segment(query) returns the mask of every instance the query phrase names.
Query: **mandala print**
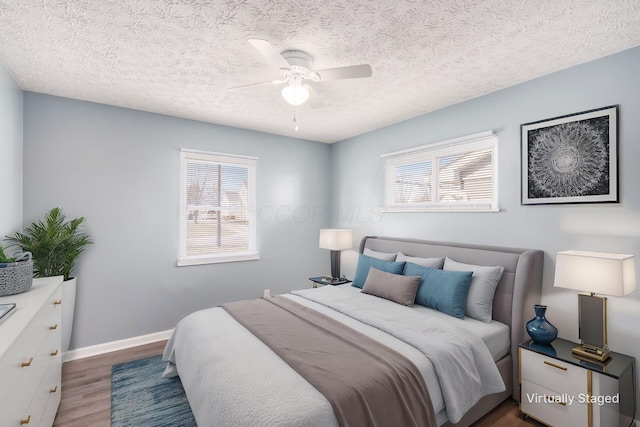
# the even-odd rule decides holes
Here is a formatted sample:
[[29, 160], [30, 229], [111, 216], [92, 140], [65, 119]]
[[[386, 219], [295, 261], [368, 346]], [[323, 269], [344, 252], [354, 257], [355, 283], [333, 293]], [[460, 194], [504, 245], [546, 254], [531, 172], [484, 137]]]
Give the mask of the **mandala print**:
[[528, 153], [529, 183], [529, 197], [537, 198], [569, 197], [607, 194], [609, 190], [609, 175], [608, 116], [592, 119], [567, 123], [534, 130], [529, 133]]

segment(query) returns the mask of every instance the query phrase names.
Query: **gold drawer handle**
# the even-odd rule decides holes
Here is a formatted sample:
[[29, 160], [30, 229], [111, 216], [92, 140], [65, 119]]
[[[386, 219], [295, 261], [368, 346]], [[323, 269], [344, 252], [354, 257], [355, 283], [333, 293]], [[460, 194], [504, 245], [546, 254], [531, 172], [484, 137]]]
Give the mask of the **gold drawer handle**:
[[56, 385], [54, 388], [50, 389], [50, 393], [56, 393], [57, 391], [58, 386]]
[[555, 368], [560, 369], [564, 371], [567, 371], [567, 368], [565, 367], [560, 366], [550, 362], [546, 361], [544, 361], [544, 364], [551, 366]]
[[58, 328], [58, 324], [56, 324], [54, 325], [49, 327], [50, 330], [54, 330]]
[[23, 362], [21, 366], [23, 367], [27, 367], [31, 366], [31, 365], [33, 361], [33, 357], [31, 357], [27, 362]]
[[62, 300], [56, 300], [52, 303], [55, 305], [59, 305], [62, 304]]
[[29, 415], [28, 414], [27, 418], [23, 419], [20, 421], [20, 425], [25, 425], [30, 423], [31, 416]]
[[562, 401], [557, 401], [555, 398], [551, 396], [545, 395], [545, 398], [549, 401], [559, 404], [566, 407], [567, 403]]
[[50, 356], [57, 356], [59, 351], [57, 348], [55, 351], [50, 353]]

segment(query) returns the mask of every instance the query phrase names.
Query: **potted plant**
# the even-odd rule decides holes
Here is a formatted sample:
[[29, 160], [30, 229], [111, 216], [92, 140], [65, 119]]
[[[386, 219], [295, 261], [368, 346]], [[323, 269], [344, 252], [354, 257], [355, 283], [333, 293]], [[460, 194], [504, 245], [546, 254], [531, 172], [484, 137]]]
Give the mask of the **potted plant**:
[[77, 285], [76, 278], [72, 276], [76, 261], [87, 245], [93, 243], [87, 233], [81, 227], [84, 221], [84, 216], [68, 221], [58, 206], [50, 210], [45, 216], [44, 221], [36, 221], [26, 228], [23, 233], [17, 232], [13, 237], [7, 237], [12, 246], [18, 246], [21, 250], [32, 254], [33, 264], [33, 277], [63, 276], [64, 282], [62, 287], [63, 301], [63, 312], [62, 341], [63, 353], [68, 350], [72, 329], [76, 290]]

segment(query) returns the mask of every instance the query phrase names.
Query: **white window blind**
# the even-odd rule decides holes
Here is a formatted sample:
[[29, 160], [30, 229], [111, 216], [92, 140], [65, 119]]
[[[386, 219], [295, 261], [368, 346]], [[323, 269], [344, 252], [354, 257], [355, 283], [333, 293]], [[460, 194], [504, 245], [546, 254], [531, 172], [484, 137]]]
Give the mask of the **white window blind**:
[[178, 265], [188, 265], [258, 259], [256, 240], [256, 210], [255, 181], [257, 158], [182, 149], [181, 157], [180, 243]]
[[497, 211], [497, 138], [493, 132], [489, 131], [463, 137], [382, 155], [385, 163], [385, 211]]

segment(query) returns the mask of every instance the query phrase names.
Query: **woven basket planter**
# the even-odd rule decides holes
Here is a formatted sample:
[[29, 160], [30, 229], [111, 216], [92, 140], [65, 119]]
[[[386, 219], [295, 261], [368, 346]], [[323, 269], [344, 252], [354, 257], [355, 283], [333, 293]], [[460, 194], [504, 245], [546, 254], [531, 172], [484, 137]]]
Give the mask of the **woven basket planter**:
[[29, 254], [28, 260], [9, 263], [0, 263], [0, 296], [4, 296], [22, 293], [27, 291], [32, 287], [33, 266], [33, 262], [31, 259], [31, 255]]

